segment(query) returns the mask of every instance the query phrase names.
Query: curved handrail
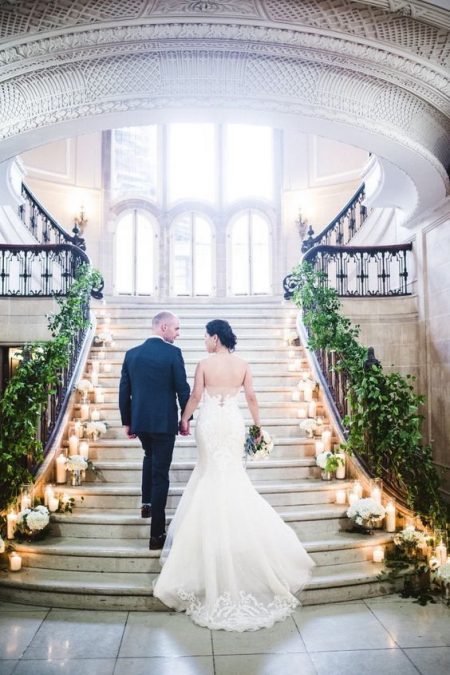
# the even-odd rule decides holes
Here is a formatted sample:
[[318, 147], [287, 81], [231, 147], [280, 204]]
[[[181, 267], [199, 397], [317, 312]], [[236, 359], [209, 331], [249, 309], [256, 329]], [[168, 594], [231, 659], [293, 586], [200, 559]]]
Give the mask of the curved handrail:
[[[365, 196], [365, 184], [364, 182], [337, 215], [333, 219], [318, 235], [314, 236], [314, 229], [310, 226], [308, 230], [308, 238], [303, 241], [301, 249], [303, 253], [324, 241], [329, 245], [332, 234], [336, 233], [335, 241], [336, 245], [346, 244], [350, 241], [365, 221], [368, 214], [368, 210], [362, 203]], [[343, 222], [347, 217], [349, 221], [348, 226], [348, 236], [346, 242], [343, 227]], [[358, 204], [360, 205], [358, 223], [356, 217], [356, 208]]]
[[[52, 231], [53, 233], [53, 243], [57, 244], [66, 243], [75, 245], [85, 251], [86, 247], [84, 238], [79, 236], [80, 231], [76, 225], [73, 229], [74, 235], [70, 235], [55, 219], [40, 202], [36, 196], [25, 183], [22, 183], [21, 191], [24, 201], [19, 208], [19, 216], [26, 227], [40, 244], [45, 244], [50, 243]], [[38, 218], [41, 218], [43, 225], [39, 237], [38, 228]], [[30, 207], [29, 222], [27, 222], [27, 213], [26, 204], [28, 203]]]

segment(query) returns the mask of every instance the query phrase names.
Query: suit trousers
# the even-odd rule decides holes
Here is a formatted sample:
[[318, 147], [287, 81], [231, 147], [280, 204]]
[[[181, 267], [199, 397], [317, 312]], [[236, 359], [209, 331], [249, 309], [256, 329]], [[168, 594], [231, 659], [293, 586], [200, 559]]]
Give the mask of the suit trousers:
[[145, 453], [143, 461], [142, 484], [142, 503], [152, 504], [151, 537], [158, 537], [164, 534], [166, 521], [165, 510], [169, 487], [169, 470], [172, 459], [175, 438], [175, 434], [155, 433], [139, 433], [138, 435]]

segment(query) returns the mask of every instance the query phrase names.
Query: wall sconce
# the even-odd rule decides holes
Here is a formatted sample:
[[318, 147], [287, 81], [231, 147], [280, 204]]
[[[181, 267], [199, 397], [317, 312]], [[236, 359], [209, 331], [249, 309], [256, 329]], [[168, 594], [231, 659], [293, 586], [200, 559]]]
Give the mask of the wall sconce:
[[307, 219], [303, 217], [301, 209], [299, 209], [298, 217], [297, 218], [295, 222], [295, 224], [298, 230], [301, 241], [302, 240], [304, 239], [307, 229], [308, 224], [308, 220]]
[[82, 205], [80, 208], [80, 212], [74, 218], [74, 227], [73, 231], [78, 230], [77, 234], [83, 233], [85, 227], [88, 221], [85, 214], [84, 206]]

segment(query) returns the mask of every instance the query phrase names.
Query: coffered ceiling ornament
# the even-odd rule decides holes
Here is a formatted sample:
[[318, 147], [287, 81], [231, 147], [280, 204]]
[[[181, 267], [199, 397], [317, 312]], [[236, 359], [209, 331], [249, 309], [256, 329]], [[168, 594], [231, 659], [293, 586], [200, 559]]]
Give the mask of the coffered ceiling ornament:
[[[392, 139], [420, 154], [446, 180], [443, 168], [450, 160], [446, 143], [449, 132], [450, 99], [450, 38], [444, 27], [448, 14], [419, 1], [383, 0], [213, 0], [103, 0], [93, 3], [68, 0], [0, 0], [0, 138], [6, 140], [62, 122], [105, 115], [109, 111], [128, 111], [176, 107], [189, 101], [191, 106], [206, 107], [214, 105], [301, 114], [305, 117], [337, 121]], [[2, 144], [0, 151], [9, 152], [14, 143]]]

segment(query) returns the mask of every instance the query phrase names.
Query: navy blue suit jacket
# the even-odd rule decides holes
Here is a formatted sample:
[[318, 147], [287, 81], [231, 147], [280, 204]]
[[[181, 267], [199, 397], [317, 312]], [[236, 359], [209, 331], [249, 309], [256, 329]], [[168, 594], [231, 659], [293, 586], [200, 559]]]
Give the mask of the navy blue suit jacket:
[[127, 351], [122, 368], [119, 392], [119, 402], [122, 424], [129, 427], [132, 433], [157, 433], [178, 434], [178, 414], [177, 401], [182, 412], [190, 395], [190, 388], [187, 382], [185, 368], [181, 350], [177, 347], [157, 337], [147, 339], [145, 343]]

